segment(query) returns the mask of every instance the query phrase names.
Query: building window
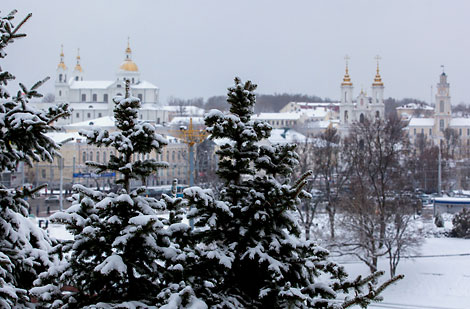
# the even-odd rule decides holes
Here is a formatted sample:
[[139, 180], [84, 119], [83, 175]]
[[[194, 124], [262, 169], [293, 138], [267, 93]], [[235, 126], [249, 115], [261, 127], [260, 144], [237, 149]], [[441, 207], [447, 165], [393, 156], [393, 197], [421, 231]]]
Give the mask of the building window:
[[376, 118], [379, 118], [380, 116], [380, 112], [378, 111], [376, 111]]
[[[416, 137], [416, 128], [414, 128], [414, 134]], [[361, 122], [362, 122], [362, 121], [361, 120]]]
[[157, 124], [160, 124], [160, 119], [161, 118], [157, 117]]
[[132, 84], [134, 84], [134, 78], [132, 78]]
[[172, 162], [175, 162], [175, 151], [172, 151]]
[[467, 128], [467, 136], [470, 136], [470, 128]]
[[93, 153], [94, 152], [90, 151], [89, 160], [92, 161], [93, 159]]
[[178, 161], [182, 160], [181, 159], [181, 151], [178, 151], [177, 157], [178, 155]]
[[97, 94], [93, 94], [93, 102], [97, 102]]
[[100, 155], [98, 151], [97, 150], [96, 157], [96, 162], [101, 162], [99, 161], [100, 159]]
[[76, 118], [80, 118], [80, 114], [78, 113], [76, 113]]
[[99, 118], [102, 117], [102, 113], [98, 113], [98, 116]]
[[75, 76], [75, 81], [78, 81], [79, 79], [79, 77], [77, 76]]
[[46, 177], [46, 170], [44, 169], [41, 170], [41, 175], [44, 180]]
[[421, 132], [421, 134], [424, 134], [424, 129], [422, 127]]
[[59, 90], [59, 96], [62, 96], [62, 92], [63, 91]]
[[364, 114], [361, 113], [360, 116], [360, 120], [359, 118], [360, 122], [360, 123], [364, 123]]
[[107, 103], [108, 101], [108, 94], [104, 94], [103, 97], [103, 101]]
[[459, 136], [462, 136], [462, 128], [459, 128]]
[[62, 74], [59, 74], [59, 81], [62, 82]]
[[86, 161], [86, 152], [83, 152], [82, 155], [82, 162], [85, 163]]
[[440, 130], [443, 131], [444, 129], [444, 121], [442, 118], [439, 123], [440, 123]]
[[91, 113], [87, 113], [87, 118], [90, 119], [91, 117]]
[[86, 102], [86, 94], [82, 94], [81, 96], [81, 100], [82, 102]]
[[440, 113], [444, 113], [444, 101], [441, 100], [440, 103]]
[[142, 102], [143, 98], [142, 94], [138, 94], [138, 97], [141, 102]]
[[117, 96], [122, 96], [122, 94], [121, 93], [117, 93]]
[[103, 154], [103, 163], [106, 163], [106, 151], [104, 151]]
[[432, 136], [432, 129], [430, 127], [429, 131], [429, 135]]

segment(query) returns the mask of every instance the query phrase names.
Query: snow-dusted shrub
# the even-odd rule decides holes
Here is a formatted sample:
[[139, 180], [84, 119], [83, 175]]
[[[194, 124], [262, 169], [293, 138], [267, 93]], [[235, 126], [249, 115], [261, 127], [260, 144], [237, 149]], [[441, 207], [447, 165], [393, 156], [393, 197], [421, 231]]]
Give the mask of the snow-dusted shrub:
[[434, 219], [434, 224], [435, 222], [436, 227], [441, 228], [443, 228], [445, 223], [443, 218], [441, 214], [442, 213], [437, 213]]
[[470, 211], [465, 210], [464, 208], [461, 212], [456, 214], [452, 220], [453, 226], [451, 233], [450, 233], [452, 237], [466, 238], [470, 238]]

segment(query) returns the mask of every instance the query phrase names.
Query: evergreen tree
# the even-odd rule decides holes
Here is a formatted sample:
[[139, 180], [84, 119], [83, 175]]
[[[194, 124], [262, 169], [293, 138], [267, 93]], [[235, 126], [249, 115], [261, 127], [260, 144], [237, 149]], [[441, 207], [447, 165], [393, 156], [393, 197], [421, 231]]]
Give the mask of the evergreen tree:
[[[32, 281], [51, 264], [48, 254], [52, 244], [46, 234], [27, 218], [29, 206], [25, 199], [40, 188], [32, 190], [18, 190], [7, 188], [0, 183], [0, 308], [22, 308], [28, 306], [30, 301], [27, 291], [32, 285]], [[0, 68], [0, 173], [14, 171], [19, 163], [32, 165], [33, 161], [45, 160], [52, 162], [59, 146], [44, 134], [56, 129], [50, 124], [55, 120], [69, 114], [66, 103], [46, 111], [36, 110], [28, 106], [28, 101], [34, 97], [41, 97], [37, 90], [48, 78], [35, 84], [30, 90], [20, 83], [20, 89], [16, 96], [11, 96], [5, 87], [9, 82], [15, 78], [11, 73], [4, 71]], [[17, 11], [13, 11], [4, 17], [0, 17], [0, 60], [6, 57], [6, 47], [16, 39], [26, 35], [18, 33], [21, 26], [31, 17], [31, 13], [16, 26], [12, 23]]]
[[[309, 173], [304, 174], [298, 181], [291, 185], [288, 180], [299, 160], [293, 144], [266, 146], [258, 146], [259, 141], [270, 136], [271, 127], [266, 122], [250, 120], [254, 110], [256, 85], [249, 82], [243, 83], [236, 77], [235, 86], [228, 89], [228, 102], [230, 106], [230, 115], [212, 109], [205, 119], [212, 139], [221, 139], [226, 141], [217, 152], [219, 159], [218, 175], [224, 183], [224, 188], [220, 193], [220, 200], [216, 200], [212, 191], [198, 188], [188, 188], [184, 192], [189, 204], [195, 208], [187, 215], [195, 220], [194, 240], [198, 243], [195, 247], [197, 265], [187, 267], [188, 280], [198, 296], [205, 300], [208, 305], [217, 308], [276, 308], [280, 307], [299, 308], [346, 308], [355, 304], [365, 306], [372, 301], [378, 301], [380, 291], [399, 278], [392, 278], [377, 289], [368, 283], [381, 276], [381, 271], [366, 277], [349, 280], [343, 268], [327, 259], [328, 252], [310, 241], [300, 240], [300, 229], [295, 216], [296, 205], [307, 195], [302, 189]], [[342, 305], [338, 304], [338, 293], [356, 293], [345, 300]], [[366, 284], [370, 290], [363, 291]]]
[[[177, 214], [167, 221], [158, 217], [157, 212], [167, 209], [165, 201], [174, 207], [176, 214], [179, 201], [170, 199], [158, 201], [141, 195], [144, 191], [144, 187], [131, 190], [130, 183], [132, 179], [143, 180], [158, 169], [168, 167], [167, 163], [151, 158], [140, 160], [141, 156], [152, 152], [161, 153], [162, 147], [168, 143], [161, 135], [157, 134], [153, 125], [138, 121], [138, 110], [141, 106], [140, 99], [130, 96], [129, 81], [126, 81], [126, 96], [114, 98], [115, 105], [114, 112], [117, 131], [97, 130], [79, 132], [86, 137], [89, 144], [102, 145], [115, 148], [117, 155], [111, 155], [108, 163], [87, 162], [88, 166], [95, 167], [97, 174], [106, 170], [119, 173], [121, 177], [117, 182], [122, 185], [122, 189], [116, 193], [105, 194], [79, 185], [74, 186], [75, 192], [72, 205], [65, 213], [54, 214], [53, 220], [64, 223], [69, 231], [74, 235], [74, 240], [64, 244], [61, 249], [65, 257], [65, 261], [40, 276], [33, 291], [40, 299], [44, 305], [55, 308], [110, 307], [132, 307], [145, 308], [157, 303], [157, 295], [163, 295], [163, 300], [175, 293], [190, 293], [183, 284], [171, 282], [181, 276], [181, 267], [175, 267], [178, 263], [178, 259], [184, 259], [185, 255], [172, 241], [173, 237], [172, 232], [188, 231], [189, 227], [178, 220]], [[69, 293], [61, 293], [65, 286], [71, 286]], [[137, 160], [132, 160], [133, 154], [137, 155]]]

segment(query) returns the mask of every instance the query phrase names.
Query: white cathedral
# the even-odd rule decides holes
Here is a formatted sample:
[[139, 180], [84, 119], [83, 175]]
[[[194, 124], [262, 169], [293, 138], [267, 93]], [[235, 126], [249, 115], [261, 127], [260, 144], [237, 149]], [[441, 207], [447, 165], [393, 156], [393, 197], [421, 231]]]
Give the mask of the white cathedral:
[[351, 124], [355, 122], [362, 122], [366, 119], [384, 118], [385, 111], [384, 98], [384, 85], [380, 76], [378, 58], [377, 56], [377, 69], [373, 84], [372, 85], [372, 96], [370, 97], [362, 90], [355, 100], [353, 100], [353, 84], [349, 75], [348, 62], [346, 62], [346, 69], [342, 84], [341, 85], [341, 99], [339, 108], [340, 118], [340, 131], [342, 135], [348, 134], [347, 133]]
[[[137, 65], [132, 59], [132, 51], [128, 42], [127, 48], [125, 50], [125, 58], [123, 62], [116, 73], [114, 80], [98, 81], [84, 80], [84, 71], [80, 63], [80, 55], [78, 54], [76, 58], [76, 64], [71, 75], [64, 61], [64, 54], [62, 49], [60, 56], [60, 61], [56, 69], [55, 90], [55, 102], [68, 102], [73, 110], [71, 117], [61, 120], [60, 124], [67, 124], [81, 122], [112, 115], [114, 105], [112, 98], [118, 95], [124, 95], [124, 79], [130, 80], [132, 95], [139, 98], [142, 103], [142, 108], [139, 112], [139, 118], [145, 120], [160, 124], [168, 121], [168, 112], [161, 107], [158, 100], [159, 88], [151, 83], [141, 79], [140, 73]], [[43, 102], [41, 107], [46, 107]]]

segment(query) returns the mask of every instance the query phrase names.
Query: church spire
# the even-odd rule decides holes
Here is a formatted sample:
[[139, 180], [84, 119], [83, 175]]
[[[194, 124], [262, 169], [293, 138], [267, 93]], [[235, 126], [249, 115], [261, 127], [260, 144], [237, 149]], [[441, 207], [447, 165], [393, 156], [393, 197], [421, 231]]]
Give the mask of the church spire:
[[373, 82], [372, 86], [382, 86], [384, 85], [380, 75], [379, 68], [379, 61], [381, 58], [378, 54], [375, 58], [377, 62], [377, 66], [376, 75]]
[[64, 62], [64, 58], [63, 45], [61, 45], [60, 61], [58, 65], [58, 69], [60, 68], [64, 70], [68, 69], [67, 68]]
[[83, 72], [80, 62], [80, 56], [79, 52], [80, 50], [78, 47], [77, 54], [77, 58], [76, 56], [77, 62], [77, 63], [74, 69], [76, 71]]
[[342, 84], [340, 85], [345, 86], [352, 86], [352, 83], [349, 75], [348, 66], [348, 62], [350, 58], [347, 54], [344, 59], [345, 59], [346, 64], [345, 73]]
[[130, 37], [128, 37], [127, 47], [125, 51], [126, 56], [125, 60], [130, 61], [133, 59], [131, 57], [132, 51], [130, 47]]

